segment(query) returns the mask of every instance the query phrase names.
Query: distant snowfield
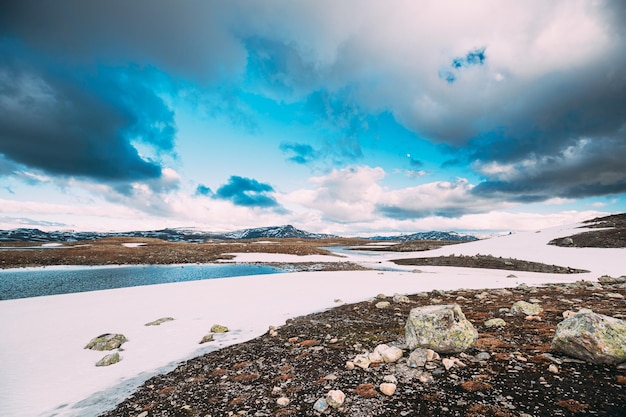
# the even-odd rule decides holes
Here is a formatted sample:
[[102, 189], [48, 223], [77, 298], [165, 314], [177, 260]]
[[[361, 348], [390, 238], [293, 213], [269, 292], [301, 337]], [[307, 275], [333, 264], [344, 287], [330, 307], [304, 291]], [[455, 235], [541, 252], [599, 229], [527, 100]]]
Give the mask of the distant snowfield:
[[[252, 339], [266, 332], [269, 325], [281, 325], [289, 318], [333, 307], [340, 302], [358, 302], [379, 294], [410, 293], [440, 289], [513, 287], [523, 283], [530, 285], [581, 280], [595, 280], [602, 275], [626, 275], [625, 249], [563, 248], [545, 245], [551, 239], [581, 232], [573, 227], [555, 228], [535, 233], [522, 233], [445, 247], [428, 252], [402, 253], [377, 252], [375, 256], [355, 253], [342, 258], [333, 256], [302, 256], [252, 253], [236, 254], [236, 262], [340, 262], [349, 261], [376, 268], [393, 268], [398, 271], [305, 272], [217, 279], [5, 301], [0, 301], [0, 359], [0, 416], [96, 416], [120, 402], [150, 376], [170, 370], [182, 361], [218, 348]], [[512, 271], [443, 267], [419, 267], [420, 273], [410, 272], [416, 268], [394, 265], [390, 259], [447, 255], [487, 254], [590, 270], [590, 273], [568, 275], [515, 272], [516, 278], [506, 278]], [[90, 339], [104, 333], [124, 333], [130, 341], [123, 345], [122, 362], [108, 367], [95, 367], [95, 363], [107, 353], [82, 349]], [[216, 336], [215, 342], [202, 345], [197, 344], [214, 323], [230, 327], [231, 332]], [[145, 323], [166, 316], [175, 317], [174, 321], [146, 328]]]

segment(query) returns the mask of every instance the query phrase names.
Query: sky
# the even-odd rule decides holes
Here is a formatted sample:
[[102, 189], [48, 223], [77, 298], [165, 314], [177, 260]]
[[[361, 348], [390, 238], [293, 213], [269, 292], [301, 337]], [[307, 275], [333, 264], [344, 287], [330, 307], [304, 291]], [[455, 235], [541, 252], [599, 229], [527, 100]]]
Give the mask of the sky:
[[19, 0], [0, 5], [0, 228], [33, 227], [45, 230], [147, 230], [168, 227], [192, 227], [215, 231], [288, 224], [310, 231], [347, 235], [444, 230], [494, 232], [536, 229], [626, 211], [626, 53], [626, 2], [594, 0], [528, 1], [416, 1], [322, 0], [284, 1], [138, 0], [133, 1]]

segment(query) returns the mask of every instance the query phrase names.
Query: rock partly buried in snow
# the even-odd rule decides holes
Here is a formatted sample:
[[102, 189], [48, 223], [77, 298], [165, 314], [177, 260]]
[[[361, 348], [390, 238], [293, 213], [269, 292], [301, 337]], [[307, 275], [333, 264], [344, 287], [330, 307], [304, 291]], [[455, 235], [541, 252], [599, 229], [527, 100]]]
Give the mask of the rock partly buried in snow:
[[440, 353], [456, 353], [461, 352], [472, 346], [477, 339], [478, 334], [472, 323], [467, 320], [458, 304], [450, 305], [432, 305], [415, 308], [411, 310], [405, 327], [405, 335], [406, 343], [409, 349], [414, 349], [419, 347], [428, 348]]
[[202, 344], [214, 341], [214, 335], [215, 334], [211, 333], [204, 336], [203, 337], [199, 343], [200, 344]]
[[224, 333], [229, 331], [228, 327], [219, 324], [215, 324], [211, 327], [210, 332], [215, 333]]
[[100, 351], [111, 350], [119, 348], [123, 344], [129, 340], [122, 334], [111, 334], [107, 333], [94, 338], [85, 346], [85, 349], [88, 349]]
[[579, 312], [557, 324], [556, 332], [552, 342], [552, 350], [596, 364], [616, 364], [626, 361], [626, 322], [616, 318], [599, 314], [587, 310]]
[[175, 319], [171, 317], [164, 317], [147, 323], [146, 322], [145, 326], [158, 326], [165, 322], [172, 321]]
[[112, 354], [109, 354], [105, 356], [97, 362], [95, 366], [100, 367], [109, 366], [113, 364], [118, 363], [121, 359], [121, 358], [118, 352], [116, 352]]
[[536, 315], [542, 312], [543, 310], [541, 306], [537, 304], [530, 303], [525, 301], [519, 301], [514, 303], [511, 309], [511, 313], [517, 315], [522, 315], [526, 316], [531, 315]]

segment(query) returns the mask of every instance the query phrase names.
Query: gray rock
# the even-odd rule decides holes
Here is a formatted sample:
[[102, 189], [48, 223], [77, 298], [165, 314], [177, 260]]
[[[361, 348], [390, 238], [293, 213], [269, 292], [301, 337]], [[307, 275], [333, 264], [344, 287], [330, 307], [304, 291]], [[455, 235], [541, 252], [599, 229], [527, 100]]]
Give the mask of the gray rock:
[[107, 333], [94, 338], [85, 346], [85, 349], [97, 350], [98, 351], [113, 350], [118, 348], [124, 343], [129, 340], [122, 334], [109, 334]]
[[199, 343], [200, 344], [209, 343], [207, 342], [212, 342], [214, 339], [214, 335], [215, 334], [211, 333], [204, 336], [203, 337]]
[[587, 311], [582, 311], [564, 320], [557, 325], [556, 332], [552, 342], [552, 350], [596, 364], [617, 364], [626, 361], [626, 321]]
[[456, 353], [461, 352], [472, 346], [477, 339], [478, 334], [472, 323], [467, 320], [458, 304], [449, 305], [432, 305], [415, 308], [411, 310], [405, 326], [405, 340], [409, 349], [414, 349], [420, 347], [428, 348], [440, 353]]
[[313, 407], [317, 412], [322, 413], [323, 413], [329, 408], [328, 403], [327, 403], [325, 398], [319, 398], [315, 403]]
[[543, 310], [541, 306], [537, 304], [530, 303], [525, 301], [519, 301], [514, 303], [511, 309], [511, 313], [518, 315], [526, 315], [524, 316], [532, 315], [540, 314]]
[[425, 365], [427, 361], [428, 353], [427, 349], [423, 348], [417, 348], [410, 353], [407, 361], [407, 365], [414, 368], [426, 366]]
[[563, 246], [570, 246], [574, 244], [573, 238], [567, 237], [563, 239], [561, 243], [562, 243]]
[[113, 364], [118, 363], [121, 359], [121, 358], [118, 352], [116, 352], [112, 354], [109, 354], [105, 356], [97, 362], [95, 366], [100, 367], [109, 366]]
[[380, 309], [384, 309], [390, 306], [390, 302], [386, 301], [381, 301], [375, 304], [376, 309], [377, 308]]

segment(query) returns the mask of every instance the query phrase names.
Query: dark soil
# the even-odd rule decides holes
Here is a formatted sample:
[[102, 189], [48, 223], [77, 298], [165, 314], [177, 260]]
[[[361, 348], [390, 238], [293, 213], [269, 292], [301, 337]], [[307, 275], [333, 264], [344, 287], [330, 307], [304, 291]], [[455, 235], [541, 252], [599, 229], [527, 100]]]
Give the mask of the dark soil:
[[[412, 295], [408, 304], [393, 302], [387, 309], [376, 308], [379, 299], [348, 305], [341, 305], [331, 310], [290, 320], [272, 337], [269, 333], [248, 342], [228, 347], [185, 362], [172, 372], [151, 378], [130, 397], [105, 416], [313, 416], [321, 415], [313, 409], [314, 402], [332, 389], [341, 389], [348, 396], [342, 408], [326, 413], [330, 415], [355, 416], [564, 416], [591, 415], [626, 416], [626, 369], [605, 365], [592, 365], [550, 353], [551, 339], [564, 311], [587, 307], [599, 313], [622, 318], [626, 317], [626, 302], [609, 293], [626, 295], [625, 284], [596, 284], [580, 282], [568, 285], [551, 285], [539, 288], [519, 287], [507, 290], [431, 292]], [[480, 334], [475, 347], [455, 356], [468, 366], [445, 370], [440, 361], [433, 362], [432, 369], [409, 368], [406, 364], [407, 351], [399, 363], [347, 370], [345, 362], [381, 343], [402, 345], [405, 319], [413, 307], [435, 303], [458, 303]], [[539, 321], [511, 315], [506, 311], [516, 300], [539, 300], [544, 308]], [[386, 375], [395, 375], [398, 388], [391, 398], [382, 394], [378, 388]], [[501, 317], [508, 323], [503, 329], [488, 329], [483, 324], [487, 319]], [[471, 358], [480, 352], [489, 352], [490, 359], [474, 363]], [[432, 376], [432, 382], [419, 382], [419, 374], [425, 372]], [[278, 397], [287, 397], [291, 402], [285, 406], [277, 405]], [[558, 367], [558, 374], [547, 370], [552, 363]]]
[[392, 260], [395, 264], [402, 265], [427, 266], [446, 266], [475, 268], [496, 269], [518, 271], [523, 271], [545, 273], [570, 274], [575, 273], [584, 273], [589, 271], [562, 266], [551, 265], [509, 258], [495, 257], [490, 255], [460, 256], [453, 256], [448, 256], [402, 259]]
[[391, 245], [386, 245], [377, 247], [372, 245], [349, 248], [353, 250], [382, 251], [387, 252], [406, 252], [425, 251], [437, 249], [444, 246], [462, 243], [466, 243], [468, 242], [456, 241], [445, 241], [423, 240], [417, 241], [409, 241]]
[[626, 247], [626, 213], [593, 219], [584, 222], [586, 228], [593, 228], [604, 229], [585, 232], [565, 237], [552, 240], [549, 244], [558, 246], [573, 247], [621, 248]]

